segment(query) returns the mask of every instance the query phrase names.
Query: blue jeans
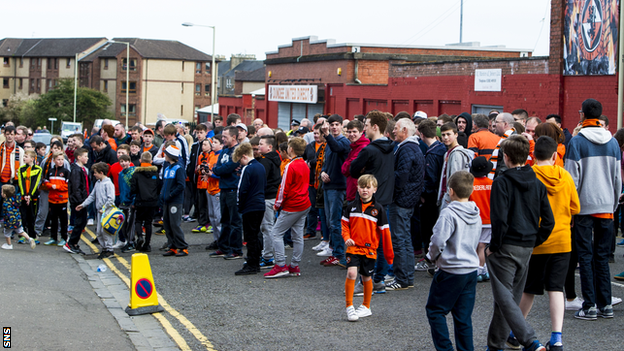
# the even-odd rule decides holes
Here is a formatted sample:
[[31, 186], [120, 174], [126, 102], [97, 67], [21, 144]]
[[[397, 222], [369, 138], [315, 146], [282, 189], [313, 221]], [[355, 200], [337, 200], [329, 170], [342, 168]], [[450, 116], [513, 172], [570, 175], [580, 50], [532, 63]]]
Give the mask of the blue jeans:
[[414, 209], [401, 207], [393, 203], [388, 206], [388, 217], [391, 229], [392, 244], [394, 251], [393, 271], [397, 282], [404, 286], [414, 282], [414, 267], [415, 261], [411, 233], [411, 219]]
[[[379, 244], [377, 251], [377, 257], [375, 265], [375, 272], [373, 277], [373, 281], [378, 283], [384, 281], [385, 275], [389, 274], [390, 267], [385, 258], [383, 250], [383, 239], [384, 238], [380, 237]], [[387, 217], [388, 217], [389, 213], [387, 205], [385, 208]], [[390, 223], [390, 231], [392, 232], [393, 229]]]
[[307, 224], [306, 233], [311, 235], [316, 236], [316, 231], [318, 223], [318, 211], [315, 206], [317, 190], [313, 186], [309, 186], [309, 199], [311, 203], [310, 211], [308, 212], [307, 219]]
[[237, 200], [237, 190], [227, 190], [223, 189], [220, 194], [221, 218], [221, 234], [218, 241], [219, 250], [227, 254], [232, 253], [242, 255], [242, 220], [241, 215], [238, 211]]
[[613, 238], [613, 220], [596, 218], [588, 215], [576, 215], [574, 218], [574, 226], [575, 240], [577, 249], [582, 293], [584, 301], [583, 304], [583, 309], [587, 309], [594, 306], [601, 308], [607, 305], [611, 304], [610, 270], [608, 261]]
[[342, 261], [345, 257], [345, 246], [342, 234], [342, 227], [341, 220], [343, 209], [343, 205], [345, 197], [345, 190], [325, 190], [324, 203], [327, 222], [329, 230], [330, 238], [333, 249], [333, 256]]
[[432, 337], [436, 350], [452, 351], [454, 349], [449, 337], [449, 333], [446, 321], [446, 316], [450, 311], [453, 315], [456, 350], [461, 351], [467, 350], [474, 351], [471, 315], [474, 307], [476, 291], [477, 275], [476, 271], [471, 273], [462, 275], [449, 273], [439, 270], [434, 274], [426, 307], [426, 311], [430, 326]]

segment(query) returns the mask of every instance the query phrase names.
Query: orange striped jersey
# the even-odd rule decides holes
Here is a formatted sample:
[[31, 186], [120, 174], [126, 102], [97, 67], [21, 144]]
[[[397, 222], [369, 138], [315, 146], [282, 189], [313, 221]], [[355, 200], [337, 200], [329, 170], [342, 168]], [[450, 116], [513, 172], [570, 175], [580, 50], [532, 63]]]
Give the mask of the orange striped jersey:
[[475, 202], [480, 211], [480, 215], [482, 222], [483, 227], [489, 228], [491, 224], [490, 215], [490, 200], [491, 188], [493, 180], [486, 176], [484, 177], [475, 177], [474, 182], [473, 191], [468, 200]]
[[[48, 199], [49, 203], [55, 204], [68, 203], [68, 184], [70, 172], [63, 167], [56, 167], [51, 169], [45, 177], [47, 181], [47, 186], [49, 190], [49, 194]], [[56, 185], [56, 189], [52, 189], [52, 185]]]
[[371, 202], [364, 204], [358, 196], [354, 201], [349, 202], [344, 210], [341, 222], [342, 226], [342, 235], [345, 242], [349, 239], [354, 240], [355, 244], [346, 248], [346, 253], [357, 255], [364, 255], [372, 259], [376, 259], [380, 239], [382, 239], [384, 256], [389, 265], [393, 263], [394, 255], [390, 231], [385, 209], [373, 198]]

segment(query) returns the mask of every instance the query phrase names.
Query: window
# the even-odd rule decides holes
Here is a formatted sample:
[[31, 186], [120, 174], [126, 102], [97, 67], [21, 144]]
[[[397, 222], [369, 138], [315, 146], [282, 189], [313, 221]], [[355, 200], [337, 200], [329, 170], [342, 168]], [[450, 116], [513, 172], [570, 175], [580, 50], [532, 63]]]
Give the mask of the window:
[[23, 89], [23, 79], [21, 78], [20, 77], [18, 82], [19, 84], [19, 88], [20, 90]]
[[[131, 94], [135, 94], [136, 92], [136, 82], [130, 82], [129, 85], [129, 89], [128, 93]], [[122, 83], [121, 93], [126, 93], [126, 88], [127, 84], [124, 80]]]
[[9, 67], [10, 67], [10, 59], [9, 57], [5, 57], [4, 56], [3, 61], [4, 66]]
[[8, 89], [9, 87], [9, 78], [3, 78], [3, 88]]
[[37, 92], [40, 92], [41, 90], [41, 80], [39, 79], [36, 80], [37, 84]]
[[108, 66], [109, 62], [107, 58], [105, 59], [104, 60], [104, 69], [107, 70], [108, 68]]
[[227, 89], [231, 89], [233, 87], [232, 85], [232, 81], [231, 77], [228, 77], [226, 80], [226, 87]]
[[53, 86], [53, 81], [54, 80], [50, 79], [48, 81], [48, 87], [50, 90]]
[[32, 71], [33, 69], [34, 71], [37, 64], [37, 60], [38, 59], [34, 58], [32, 59], [31, 60], [30, 70]]
[[[129, 111], [128, 115], [135, 115], [136, 113], [136, 105], [134, 104], [128, 104], [128, 107]], [[125, 103], [123, 104], [121, 104], [121, 108], [120, 110], [122, 115], [125, 115], [126, 113], [126, 107]]]
[[181, 83], [181, 92], [183, 95], [184, 91], [184, 83]]
[[204, 92], [205, 90], [205, 96], [211, 95], [210, 94], [210, 90], [211, 86], [210, 84], [206, 84], [205, 87]]
[[199, 96], [201, 93], [201, 84], [195, 84], [195, 95]]
[[47, 67], [48, 71], [50, 68], [51, 70], [53, 66], [52, 62], [52, 58], [48, 58], [47, 61]]
[[106, 81], [103, 81], [103, 89], [101, 89], [105, 92], [109, 91], [108, 90], [108, 81], [104, 80]]
[[19, 66], [21, 69], [23, 66], [23, 57], [20, 57], [20, 61]]
[[201, 62], [197, 62], [196, 65], [196, 74], [201, 74], [201, 69], [202, 65]]
[[54, 59], [54, 66], [55, 70], [58, 70], [59, 66], [59, 59]]
[[3, 107], [7, 107], [8, 103], [8, 99], [3, 99], [2, 101], [2, 105]]
[[[130, 58], [130, 71], [136, 71], [137, 61], [138, 60], [134, 58]], [[126, 70], [127, 63], [127, 59], [125, 57], [122, 61], [122, 70]]]
[[180, 62], [182, 63], [182, 72], [184, 72], [185, 61], [184, 63], [184, 61]]
[[183, 116], [184, 112], [184, 107], [185, 106], [181, 105], [181, 116]]
[[71, 67], [71, 58], [67, 58], [66, 61], [66, 67], [69, 68]]
[[205, 69], [206, 73], [210, 73], [211, 62], [210, 64], [210, 62], [206, 62], [205, 65]]
[[35, 88], [35, 81], [34, 79], [30, 79], [30, 88], [33, 92]]

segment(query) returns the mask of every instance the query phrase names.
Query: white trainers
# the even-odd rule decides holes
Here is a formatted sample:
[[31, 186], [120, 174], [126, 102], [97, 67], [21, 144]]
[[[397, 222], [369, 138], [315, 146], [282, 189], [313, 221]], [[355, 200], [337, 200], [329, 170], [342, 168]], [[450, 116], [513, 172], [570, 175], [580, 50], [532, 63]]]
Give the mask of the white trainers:
[[367, 317], [372, 315], [372, 313], [370, 309], [363, 305], [360, 305], [356, 311], [355, 309], [355, 312], [359, 319], [360, 318]]
[[321, 242], [312, 248], [312, 250], [317, 251], [321, 251], [325, 249], [329, 246], [329, 242], [327, 241], [321, 241]]
[[87, 226], [93, 226], [94, 224], [94, 220], [92, 219], [88, 219], [87, 224]]
[[352, 304], [351, 306], [347, 307], [346, 310], [348, 321], [353, 322], [358, 320], [359, 318]]
[[622, 299], [617, 297], [613, 297], [612, 295], [611, 305], [614, 306], [621, 303], [622, 301]]
[[330, 248], [328, 247], [317, 253], [317, 256], [323, 256], [327, 257], [332, 256], [333, 252], [334, 251]]
[[4, 243], [1, 247], [2, 249], [11, 250], [13, 249], [13, 246], [6, 243]]
[[430, 268], [431, 268], [428, 264], [425, 259], [421, 259], [415, 266], [415, 271], [426, 271]]
[[581, 309], [584, 301], [577, 296], [573, 301], [568, 301], [566, 298], [565, 303], [565, 309], [568, 310], [572, 310], [577, 311]]
[[123, 248], [126, 244], [126, 242], [124, 241], [117, 241], [117, 243], [113, 245], [112, 249], [119, 249]]
[[34, 239], [32, 237], [31, 239], [30, 237], [29, 242], [31, 249], [35, 249], [36, 245], [36, 243]]

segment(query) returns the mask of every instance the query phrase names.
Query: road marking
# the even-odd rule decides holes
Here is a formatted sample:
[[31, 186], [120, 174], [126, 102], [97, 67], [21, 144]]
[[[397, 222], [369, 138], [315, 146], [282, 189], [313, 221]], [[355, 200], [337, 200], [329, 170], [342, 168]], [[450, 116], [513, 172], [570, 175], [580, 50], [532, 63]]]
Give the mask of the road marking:
[[[168, 313], [179, 321], [201, 344], [205, 346], [208, 351], [216, 351], [212, 343], [189, 320], [168, 304], [162, 295], [158, 293], [158, 299], [160, 304]], [[166, 330], [172, 337], [177, 344], [184, 350], [186, 350], [170, 332], [169, 328], [181, 338], [180, 334], [176, 331], [170, 323], [159, 313], [154, 314], [154, 316], [161, 315], [158, 319]], [[129, 288], [131, 283], [128, 277], [124, 274], [107, 258], [103, 260], [111, 270], [121, 278]], [[131, 266], [125, 258], [115, 255], [114, 257], [129, 271], [131, 270]], [[83, 235], [82, 238], [95, 253], [100, 251], [92, 244], [88, 238]], [[88, 229], [85, 230], [88, 234], [94, 238], [96, 237], [94, 233]], [[188, 346], [182, 337], [181, 341], [188, 349]]]

